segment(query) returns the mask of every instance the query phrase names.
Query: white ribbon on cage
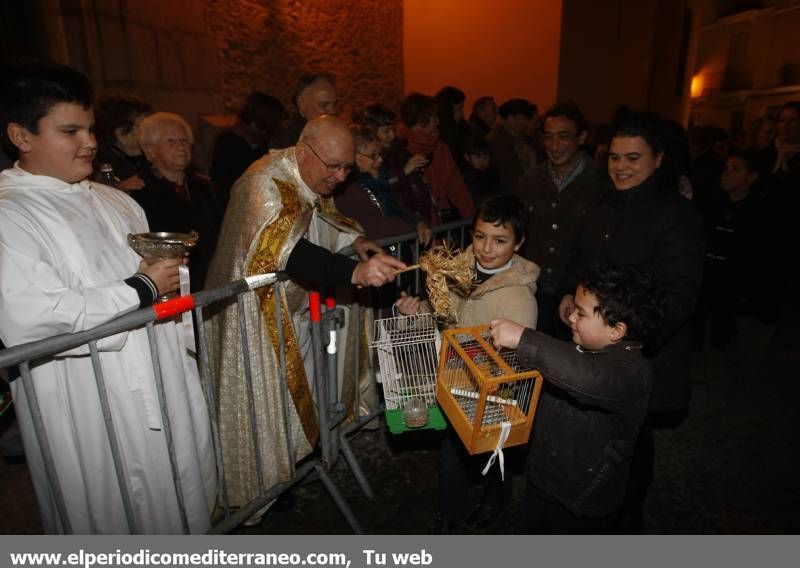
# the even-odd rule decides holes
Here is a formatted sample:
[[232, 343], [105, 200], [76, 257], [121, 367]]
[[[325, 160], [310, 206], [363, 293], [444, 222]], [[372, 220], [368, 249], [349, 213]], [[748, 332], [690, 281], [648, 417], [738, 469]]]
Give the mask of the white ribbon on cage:
[[482, 475], [485, 476], [488, 472], [496, 460], [498, 460], [502, 480], [504, 480], [504, 459], [503, 448], [509, 436], [511, 428], [511, 423], [506, 421], [501, 423], [501, 429], [499, 438], [496, 446], [493, 452], [482, 471]]
[[[180, 326], [184, 337], [186, 347], [191, 353], [195, 353], [196, 348], [195, 345], [192, 314], [191, 310], [181, 313], [181, 322]], [[188, 266], [181, 264], [179, 268], [180, 294], [182, 296], [190, 294], [190, 274]]]

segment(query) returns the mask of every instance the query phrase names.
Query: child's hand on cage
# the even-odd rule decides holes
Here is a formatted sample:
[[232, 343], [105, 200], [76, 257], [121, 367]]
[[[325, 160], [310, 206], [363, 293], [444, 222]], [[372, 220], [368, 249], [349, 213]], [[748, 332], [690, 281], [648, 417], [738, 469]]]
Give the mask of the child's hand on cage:
[[404, 315], [416, 315], [420, 309], [420, 298], [415, 296], [410, 296], [406, 293], [401, 291], [399, 299], [395, 303], [397, 310]]
[[490, 322], [489, 330], [493, 343], [495, 347], [503, 347], [514, 350], [518, 348], [519, 342], [525, 327], [506, 319], [495, 319]]

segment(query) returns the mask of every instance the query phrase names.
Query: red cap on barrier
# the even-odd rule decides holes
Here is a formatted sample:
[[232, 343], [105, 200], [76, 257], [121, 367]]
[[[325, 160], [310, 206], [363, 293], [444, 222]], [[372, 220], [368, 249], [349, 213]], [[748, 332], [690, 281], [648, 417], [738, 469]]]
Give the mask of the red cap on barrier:
[[320, 296], [319, 292], [311, 291], [309, 294], [309, 301], [310, 313], [311, 321], [317, 323], [321, 322], [321, 313]]
[[336, 307], [336, 300], [335, 296], [327, 296], [325, 302], [326, 308], [328, 309], [332, 309]]
[[195, 301], [193, 295], [184, 295], [161, 303], [157, 303], [152, 306], [157, 316], [157, 320], [166, 319], [190, 310], [195, 307]]

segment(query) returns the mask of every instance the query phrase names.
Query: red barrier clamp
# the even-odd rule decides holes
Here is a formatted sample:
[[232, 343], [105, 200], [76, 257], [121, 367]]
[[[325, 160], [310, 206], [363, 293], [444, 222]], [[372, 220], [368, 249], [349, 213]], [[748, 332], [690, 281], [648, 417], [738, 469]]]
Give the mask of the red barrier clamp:
[[166, 319], [190, 310], [195, 307], [195, 301], [193, 295], [184, 295], [161, 303], [157, 303], [152, 306], [157, 316], [157, 320]]
[[321, 311], [320, 296], [319, 292], [311, 291], [309, 294], [309, 299], [310, 315], [311, 321], [316, 323], [320, 323], [321, 319]]

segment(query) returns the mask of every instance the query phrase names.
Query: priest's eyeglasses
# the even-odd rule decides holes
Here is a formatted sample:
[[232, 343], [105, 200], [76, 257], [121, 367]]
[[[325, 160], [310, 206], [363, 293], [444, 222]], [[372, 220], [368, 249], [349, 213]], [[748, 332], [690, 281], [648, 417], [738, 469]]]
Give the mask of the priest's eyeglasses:
[[335, 174], [341, 171], [348, 175], [353, 169], [355, 164], [349, 163], [351, 164], [328, 163], [323, 159], [311, 145], [305, 142], [301, 142], [307, 146], [326, 168], [330, 174]]

